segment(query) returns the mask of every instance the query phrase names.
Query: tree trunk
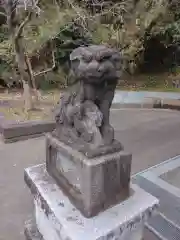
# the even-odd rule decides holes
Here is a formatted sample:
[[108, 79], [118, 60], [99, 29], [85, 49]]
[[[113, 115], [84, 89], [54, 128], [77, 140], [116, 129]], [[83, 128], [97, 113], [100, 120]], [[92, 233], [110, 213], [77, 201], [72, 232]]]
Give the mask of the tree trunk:
[[26, 62], [25, 55], [25, 51], [23, 45], [23, 40], [21, 36], [16, 39], [14, 39], [14, 43], [16, 56], [16, 60], [18, 65], [19, 74], [20, 72], [21, 81], [23, 84], [23, 93], [24, 107], [25, 111], [27, 111], [33, 108], [33, 104], [31, 92], [31, 88], [30, 84], [31, 80], [29, 75], [28, 72], [28, 68]]
[[[14, 47], [16, 57], [16, 61], [17, 63], [21, 81], [23, 85], [23, 89], [24, 105], [25, 111], [27, 111], [33, 108], [33, 104], [31, 92], [31, 87], [35, 88], [35, 84], [32, 72], [31, 66], [31, 64], [29, 68], [29, 62], [26, 61], [26, 53], [24, 45], [24, 38], [23, 33], [24, 27], [31, 19], [33, 13], [33, 9], [27, 12], [26, 16], [22, 22], [20, 22], [20, 18], [19, 14], [17, 10], [18, 5], [18, 1], [11, 0], [7, 0], [5, 4], [5, 8], [7, 15], [7, 22], [9, 30], [9, 32], [11, 36], [12, 43]], [[35, 3], [35, 7], [37, 7], [38, 1]]]
[[40, 93], [37, 89], [36, 82], [33, 72], [31, 63], [27, 54], [25, 54], [25, 58], [27, 67], [28, 69], [29, 77], [31, 81], [33, 93], [34, 93], [35, 101], [35, 105], [38, 105], [39, 103], [40, 97], [41, 99], [41, 95]]
[[32, 97], [31, 93], [31, 89], [29, 85], [26, 81], [22, 80], [23, 84], [23, 96], [24, 104], [24, 108], [26, 112], [31, 109], [33, 108]]

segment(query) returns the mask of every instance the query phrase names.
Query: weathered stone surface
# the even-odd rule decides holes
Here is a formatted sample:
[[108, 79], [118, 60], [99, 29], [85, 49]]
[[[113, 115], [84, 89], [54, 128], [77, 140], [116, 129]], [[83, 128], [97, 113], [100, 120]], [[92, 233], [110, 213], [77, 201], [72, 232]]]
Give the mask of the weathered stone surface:
[[87, 218], [95, 215], [101, 211], [127, 198], [130, 193], [129, 186], [131, 167], [131, 154], [121, 151], [99, 157], [89, 159], [82, 154], [55, 138], [49, 134], [47, 135], [46, 158], [46, 162], [47, 170], [52, 177], [55, 178], [58, 184], [62, 188], [78, 209], [80, 209]]
[[39, 121], [30, 121], [22, 122], [16, 123], [18, 122], [12, 122], [10, 123], [6, 121], [2, 121], [2, 124], [0, 121], [0, 129], [4, 142], [12, 142], [20, 140], [22, 140], [39, 136], [46, 132], [51, 132], [54, 130], [55, 126], [55, 122], [53, 121], [41, 121], [37, 120]]
[[74, 146], [74, 148], [89, 155], [101, 155], [102, 151], [107, 153], [112, 152], [111, 147], [113, 151], [118, 150], [122, 150], [122, 145], [117, 143], [114, 138], [114, 130], [109, 121], [110, 109], [114, 96], [114, 94], [117, 83], [122, 71], [122, 57], [118, 51], [102, 45], [92, 45], [87, 47], [80, 47], [74, 50], [70, 55], [71, 65], [71, 78], [68, 91], [61, 94], [60, 100], [55, 112], [56, 128], [53, 133], [57, 138], [68, 145]]
[[38, 166], [32, 167], [25, 170], [25, 179], [34, 197], [35, 212], [37, 227], [39, 231], [45, 240], [53, 239], [54, 240], [96, 240], [107, 240], [111, 239], [124, 240], [142, 240], [144, 224], [156, 211], [158, 206], [158, 200], [135, 185], [131, 186], [133, 193], [127, 200], [103, 212], [92, 218], [85, 218], [71, 203], [68, 198], [57, 185], [53, 179], [47, 173], [44, 165], [40, 165]]
[[44, 240], [42, 236], [39, 232], [36, 225], [35, 220], [31, 219], [32, 220], [29, 220], [25, 222], [25, 226], [24, 233], [27, 240]]

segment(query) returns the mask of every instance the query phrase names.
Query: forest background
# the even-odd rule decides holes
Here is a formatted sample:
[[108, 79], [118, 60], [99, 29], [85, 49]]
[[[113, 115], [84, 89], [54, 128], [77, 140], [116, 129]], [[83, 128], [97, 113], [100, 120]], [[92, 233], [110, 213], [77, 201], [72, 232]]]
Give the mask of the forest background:
[[67, 84], [69, 68], [69, 56], [72, 50], [79, 46], [86, 46], [90, 44], [105, 44], [118, 49], [123, 53], [123, 75], [119, 82], [119, 87], [122, 89], [168, 91], [179, 91], [173, 83], [180, 80], [180, 1], [175, 0], [79, 0], [1, 0], [0, 6], [0, 84], [2, 89], [22, 89], [25, 110], [34, 108], [32, 96], [35, 98], [34, 102], [37, 103], [42, 94], [42, 91], [65, 88]]

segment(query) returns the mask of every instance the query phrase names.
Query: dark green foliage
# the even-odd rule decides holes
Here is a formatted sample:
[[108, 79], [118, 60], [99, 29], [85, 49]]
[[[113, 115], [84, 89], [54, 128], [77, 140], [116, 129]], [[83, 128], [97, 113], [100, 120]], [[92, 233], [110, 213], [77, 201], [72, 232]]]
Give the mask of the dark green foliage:
[[[133, 65], [135, 70], [147, 71], [152, 74], [152, 66], [156, 66], [157, 70], [160, 71], [160, 66], [165, 67], [162, 71], [167, 71], [169, 67], [175, 69], [180, 63], [180, 0], [166, 0], [169, 4], [165, 11], [164, 17], [156, 17], [156, 8], [151, 12], [155, 17], [151, 17], [151, 14], [146, 16], [146, 12], [150, 11], [153, 7], [157, 5], [158, 1], [148, 0], [84, 0], [74, 0], [74, 4], [90, 16], [100, 15], [99, 21], [87, 21], [88, 29], [92, 32], [93, 40], [89, 33], [81, 24], [76, 21], [69, 23], [66, 20], [61, 24], [68, 23], [59, 29], [59, 32], [53, 40], [56, 46], [55, 59], [57, 66], [54, 72], [41, 76], [43, 84], [46, 81], [44, 88], [48, 88], [49, 85], [55, 85], [61, 83], [68, 76], [69, 66], [69, 57], [71, 52], [76, 48], [80, 46], [86, 46], [94, 42], [98, 43], [107, 43], [122, 50], [123, 49], [125, 61], [127, 66]], [[40, 4], [42, 11], [49, 11], [48, 7], [54, 4], [59, 7], [60, 15], [67, 6], [65, 0], [57, 0], [53, 1], [47, 0], [42, 0]], [[0, 42], [5, 49], [8, 48], [8, 44], [3, 42], [9, 38], [7, 28], [5, 24], [6, 20], [3, 15], [0, 18]], [[31, 39], [39, 40], [36, 48], [40, 48], [41, 41], [38, 23], [32, 21], [31, 28]], [[5, 60], [0, 60], [0, 78], [4, 77], [9, 78], [12, 69]], [[56, 34], [59, 24], [51, 34], [45, 34], [46, 38], [42, 45], [47, 42], [52, 40], [52, 36]], [[40, 53], [42, 61], [37, 61], [37, 68], [42, 66], [46, 60], [41, 56], [45, 56]], [[147, 19], [150, 23], [145, 29], [143, 24]], [[149, 80], [150, 87], [157, 84], [153, 81]], [[5, 58], [6, 53], [2, 52], [1, 56]], [[132, 23], [140, 21], [138, 26]], [[46, 33], [46, 26], [43, 25], [44, 31]], [[128, 34], [122, 35], [123, 31]], [[143, 6], [138, 6], [141, 2]], [[50, 48], [46, 47], [45, 51]], [[12, 52], [7, 51], [8, 54]], [[160, 65], [157, 64], [159, 60]], [[143, 9], [144, 5], [146, 9]], [[129, 25], [131, 27], [125, 27]], [[79, 18], [77, 13], [77, 18]]]
[[0, 77], [2, 75], [4, 71], [8, 71], [10, 68], [9, 64], [5, 61], [0, 59]]
[[4, 41], [5, 40], [7, 40], [9, 36], [8, 31], [8, 29], [6, 25], [2, 25], [1, 27], [0, 25], [0, 43]]
[[149, 77], [149, 79], [146, 83], [146, 88], [153, 88], [157, 87], [158, 83], [157, 80], [152, 77]]
[[174, 71], [180, 64], [180, 0], [168, 0], [169, 5], [168, 8], [167, 15], [164, 20], [165, 21], [155, 23], [153, 27], [150, 32], [146, 32], [144, 39], [145, 56], [148, 51], [152, 57], [147, 61], [146, 56], [142, 64], [146, 69], [147, 72], [152, 72], [152, 70], [163, 71]]
[[62, 66], [63, 65], [66, 71], [68, 66], [70, 53], [76, 48], [80, 46], [86, 46], [93, 42], [92, 41], [92, 40], [88, 34], [81, 26], [74, 22], [68, 25], [67, 25], [60, 29], [59, 33], [56, 37], [55, 41], [56, 45], [56, 53], [55, 55], [57, 64]]
[[[7, 19], [5, 15], [1, 14], [0, 15], [0, 26], [1, 26], [5, 24]], [[4, 8], [0, 6], [0, 12], [5, 13], [5, 12]]]
[[167, 45], [172, 44], [180, 44], [180, 17], [178, 20], [174, 22], [169, 24], [163, 29], [161, 33], [164, 38], [165, 42]]

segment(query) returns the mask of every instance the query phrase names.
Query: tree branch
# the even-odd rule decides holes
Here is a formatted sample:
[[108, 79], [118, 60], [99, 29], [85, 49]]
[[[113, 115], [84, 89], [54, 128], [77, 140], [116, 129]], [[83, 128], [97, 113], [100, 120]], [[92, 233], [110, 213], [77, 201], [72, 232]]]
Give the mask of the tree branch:
[[[18, 29], [16, 34], [15, 35], [15, 39], [18, 39], [22, 33], [24, 27], [31, 19], [33, 12], [35, 12], [39, 15], [40, 11], [40, 9], [38, 5], [40, 1], [41, 0], [34, 1], [36, 0], [32, 0], [32, 8], [28, 13], [26, 17], [22, 23], [20, 25]], [[36, 8], [36, 11], [35, 10]]]
[[86, 22], [87, 16], [83, 15], [81, 15], [81, 14], [76, 6], [74, 6], [73, 2], [70, 0], [68, 0], [68, 3], [71, 7], [76, 13], [79, 17], [81, 21], [82, 26], [86, 29], [86, 24], [87, 26]]
[[56, 66], [55, 57], [55, 53], [56, 52], [52, 51], [52, 59], [53, 63], [52, 67], [40, 72], [36, 73], [34, 73], [34, 77], [36, 77], [43, 74], [47, 73], [54, 70]]
[[0, 12], [0, 16], [8, 17], [7, 16], [7, 14], [3, 13], [5, 12]]
[[21, 35], [24, 27], [30, 20], [33, 13], [34, 12], [30, 11], [24, 20], [20, 25], [15, 35], [15, 40], [17, 40]]

